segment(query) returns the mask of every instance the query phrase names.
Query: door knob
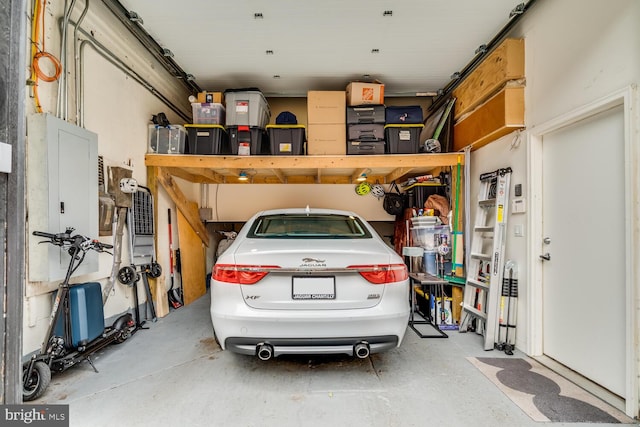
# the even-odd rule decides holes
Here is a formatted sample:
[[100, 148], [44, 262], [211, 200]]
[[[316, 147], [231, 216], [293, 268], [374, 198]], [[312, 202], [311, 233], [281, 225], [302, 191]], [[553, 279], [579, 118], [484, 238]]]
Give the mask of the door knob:
[[545, 253], [544, 255], [539, 255], [540, 259], [544, 260], [549, 261], [551, 258], [549, 253]]

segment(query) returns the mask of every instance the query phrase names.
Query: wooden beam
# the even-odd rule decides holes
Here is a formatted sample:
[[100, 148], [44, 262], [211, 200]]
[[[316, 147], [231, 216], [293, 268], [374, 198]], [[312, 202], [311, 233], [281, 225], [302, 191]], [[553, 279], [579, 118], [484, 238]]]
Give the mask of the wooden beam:
[[224, 156], [210, 155], [206, 156], [192, 155], [178, 155], [146, 154], [145, 159], [146, 166], [155, 166], [179, 168], [234, 169], [355, 169], [361, 168], [365, 156], [368, 168], [373, 169], [380, 167], [417, 167], [424, 168], [448, 165], [456, 165], [457, 153], [421, 153], [419, 154], [408, 154], [353, 156]]
[[[201, 241], [194, 231], [185, 215], [178, 211], [177, 218], [178, 235], [180, 243], [182, 268], [181, 273], [183, 293], [183, 301], [186, 306], [196, 300], [206, 293], [206, 284], [204, 279], [206, 276], [206, 270], [205, 253]], [[187, 202], [191, 208], [197, 210], [197, 204], [191, 202]]]
[[207, 247], [209, 244], [209, 239], [205, 228], [201, 221], [197, 207], [194, 208], [189, 201], [184, 195], [177, 184], [169, 173], [165, 168], [156, 168], [156, 176], [157, 180], [163, 187], [175, 204], [177, 209], [182, 213], [195, 232]]
[[385, 182], [389, 183], [405, 176], [410, 173], [414, 169], [412, 168], [397, 168], [385, 177]]
[[468, 146], [475, 150], [515, 130], [524, 128], [524, 87], [507, 87], [491, 98], [454, 126], [454, 150], [459, 151]]
[[[186, 171], [202, 179], [202, 183], [224, 183], [224, 176], [210, 169], [198, 168], [185, 168]], [[175, 169], [172, 169], [172, 174]]]
[[317, 183], [321, 183], [322, 181], [322, 169], [317, 169], [316, 172], [316, 181]]
[[499, 91], [508, 81], [521, 79], [525, 78], [524, 39], [506, 39], [487, 56], [475, 70], [453, 91], [452, 96], [456, 98], [454, 119], [458, 120], [464, 115]]
[[287, 178], [282, 171], [283, 170], [277, 169], [272, 169], [271, 171], [275, 174], [281, 183], [287, 183]]

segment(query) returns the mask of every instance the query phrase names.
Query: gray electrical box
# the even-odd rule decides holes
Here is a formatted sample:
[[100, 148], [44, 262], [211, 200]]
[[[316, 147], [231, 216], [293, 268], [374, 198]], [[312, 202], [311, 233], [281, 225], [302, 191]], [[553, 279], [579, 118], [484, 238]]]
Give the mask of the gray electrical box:
[[[48, 244], [38, 244], [44, 239], [32, 235], [32, 231], [42, 231], [50, 233], [64, 232], [68, 226], [75, 228], [74, 234], [80, 234], [96, 239], [98, 235], [98, 141], [97, 134], [69, 123], [49, 114], [33, 114], [27, 118], [27, 156], [29, 248], [29, 280], [50, 282], [63, 279], [70, 259], [68, 253], [55, 246]], [[98, 271], [98, 254], [90, 251], [74, 276]]]

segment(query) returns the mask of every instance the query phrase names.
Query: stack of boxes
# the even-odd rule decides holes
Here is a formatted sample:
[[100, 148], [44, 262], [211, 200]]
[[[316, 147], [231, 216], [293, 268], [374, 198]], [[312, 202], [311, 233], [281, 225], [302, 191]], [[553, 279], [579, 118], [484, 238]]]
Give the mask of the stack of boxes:
[[347, 115], [347, 154], [385, 154], [385, 138], [384, 134], [385, 118], [384, 93], [384, 85], [379, 83], [351, 82], [346, 88]]
[[385, 105], [363, 105], [361, 106], [347, 106], [347, 154], [385, 154]]
[[344, 91], [308, 91], [307, 98], [308, 136], [307, 147], [307, 154], [312, 155], [345, 155], [346, 151], [346, 118], [345, 114], [346, 102], [346, 95]]
[[419, 105], [415, 106], [407, 106], [387, 107], [385, 111], [385, 137], [387, 144], [387, 153], [394, 154], [411, 154], [419, 152], [419, 144], [420, 134], [424, 126], [422, 108]]
[[[276, 120], [276, 124], [269, 124], [271, 112], [265, 96], [256, 88], [228, 90], [224, 92], [201, 92], [192, 104], [193, 124], [164, 127], [149, 125], [149, 152], [155, 153], [178, 154], [186, 153], [204, 155], [230, 154], [235, 155], [305, 155], [305, 126], [292, 122], [284, 122]], [[380, 83], [351, 82], [344, 91], [308, 91], [307, 99], [306, 155], [398, 154], [419, 153], [419, 139], [423, 126], [423, 113], [420, 106], [384, 107], [384, 85]]]
[[262, 93], [256, 89], [241, 89], [237, 90], [229, 90], [225, 91], [226, 104], [227, 108], [226, 121], [226, 127], [229, 135], [231, 154], [238, 155], [252, 155], [269, 154], [269, 145], [263, 143], [266, 127], [269, 122], [271, 113], [266, 99]]
[[188, 154], [210, 155], [228, 153], [228, 138], [227, 133], [224, 127], [226, 111], [223, 102], [223, 94], [220, 92], [202, 92], [198, 94], [197, 102], [192, 104], [193, 120], [193, 124], [185, 124], [188, 134]]

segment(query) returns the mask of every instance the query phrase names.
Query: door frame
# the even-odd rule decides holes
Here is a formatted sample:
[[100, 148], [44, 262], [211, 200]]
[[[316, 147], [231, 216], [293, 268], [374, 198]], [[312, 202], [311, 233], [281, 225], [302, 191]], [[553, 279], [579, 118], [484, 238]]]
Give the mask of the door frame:
[[[640, 120], [637, 85], [634, 84], [562, 115], [530, 129], [528, 133], [528, 168], [527, 172], [531, 198], [530, 204], [531, 208], [528, 229], [529, 240], [528, 245], [528, 278], [527, 298], [529, 302], [528, 311], [528, 334], [527, 353], [534, 357], [539, 357], [544, 364], [543, 341], [542, 265], [538, 258], [542, 245], [542, 148], [544, 136], [618, 106], [623, 106], [624, 123], [625, 193], [625, 261], [626, 265], [625, 280], [626, 309], [625, 320], [627, 325], [633, 325], [627, 330], [625, 355], [627, 376], [625, 401], [609, 402], [619, 407], [630, 417], [639, 417], [639, 395], [640, 383], [638, 379], [640, 352], [639, 316], [635, 313], [640, 309], [637, 300], [640, 296], [640, 203], [638, 195], [640, 194], [640, 143], [639, 128]], [[602, 398], [609, 401], [605, 393], [599, 390]], [[560, 364], [556, 368], [568, 374], [568, 370], [562, 370]]]

